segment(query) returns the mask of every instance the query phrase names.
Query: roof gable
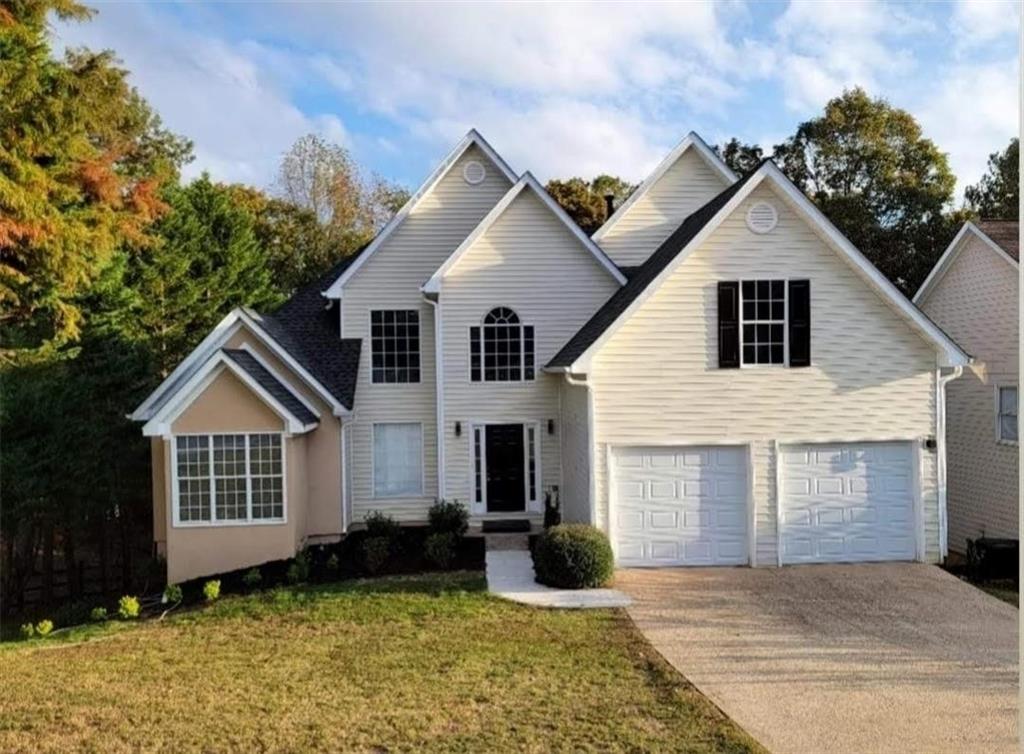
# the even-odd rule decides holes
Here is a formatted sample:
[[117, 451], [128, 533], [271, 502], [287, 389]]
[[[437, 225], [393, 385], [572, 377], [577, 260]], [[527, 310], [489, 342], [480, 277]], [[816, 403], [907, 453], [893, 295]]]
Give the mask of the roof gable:
[[526, 172], [484, 218], [459, 246], [420, 288], [426, 293], [439, 293], [443, 278], [458, 262], [477, 240], [485, 234], [523, 192], [530, 192], [536, 196], [544, 206], [579, 242], [609, 274], [621, 285], [626, 282], [624, 275], [604, 253], [597, 244], [593, 242], [551, 197], [531, 174]]
[[659, 286], [739, 205], [756, 187], [767, 181], [778, 188], [791, 205], [815, 231], [851, 265], [870, 286], [943, 354], [945, 361], [952, 366], [969, 363], [970, 357], [918, 309], [845, 238], [803, 193], [798, 190], [772, 162], [765, 160], [758, 169], [727, 189], [685, 220], [681, 225], [631, 278], [628, 284], [617, 292], [549, 363], [547, 369], [586, 373], [593, 356], [615, 331]]
[[[970, 222], [968, 220], [950, 243], [912, 299], [919, 307], [936, 288], [967, 244], [968, 239], [973, 237], [982, 241], [982, 245], [1007, 263], [1015, 275], [1017, 274], [1019, 249], [1019, 223], [1015, 221], [989, 221]], [[1001, 239], [999, 243], [993, 237]]]
[[382, 229], [354, 263], [346, 268], [324, 291], [323, 295], [329, 298], [340, 298], [343, 287], [376, 252], [404, 221], [430, 194], [469, 148], [475, 145], [511, 183], [516, 184], [517, 176], [502, 158], [475, 129], [471, 129], [465, 136], [428, 177], [416, 192]]

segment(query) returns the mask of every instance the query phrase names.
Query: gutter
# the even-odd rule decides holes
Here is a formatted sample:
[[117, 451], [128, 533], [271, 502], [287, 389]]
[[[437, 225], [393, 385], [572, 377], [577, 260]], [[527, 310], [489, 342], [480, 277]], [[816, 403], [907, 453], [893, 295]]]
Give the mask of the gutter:
[[946, 450], [946, 384], [962, 376], [964, 366], [954, 366], [951, 373], [943, 375], [940, 368], [936, 368], [936, 430], [937, 472], [939, 527], [939, 538], [940, 558], [945, 559], [948, 555], [947, 475]]
[[435, 367], [436, 446], [438, 500], [445, 500], [445, 420], [443, 396], [443, 372], [444, 374], [442, 331], [442, 311], [438, 293], [433, 299], [424, 291], [424, 300], [434, 308]]

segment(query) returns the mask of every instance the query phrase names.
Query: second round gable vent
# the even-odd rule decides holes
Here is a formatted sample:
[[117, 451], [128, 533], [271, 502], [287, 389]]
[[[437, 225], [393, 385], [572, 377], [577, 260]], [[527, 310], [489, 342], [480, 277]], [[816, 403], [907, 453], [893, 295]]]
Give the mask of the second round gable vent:
[[766, 202], [759, 202], [751, 206], [746, 215], [746, 224], [751, 231], [758, 234], [765, 234], [770, 232], [776, 227], [778, 220], [777, 212], [774, 206]]
[[468, 161], [463, 168], [463, 176], [465, 181], [472, 185], [480, 184], [486, 176], [486, 171], [484, 167], [480, 162], [474, 161]]

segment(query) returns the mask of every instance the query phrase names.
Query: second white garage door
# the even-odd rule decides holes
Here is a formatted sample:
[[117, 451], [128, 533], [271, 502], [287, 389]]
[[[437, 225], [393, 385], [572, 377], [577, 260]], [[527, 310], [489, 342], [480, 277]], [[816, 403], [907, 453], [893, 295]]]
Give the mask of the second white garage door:
[[613, 493], [611, 504], [617, 560], [621, 566], [738, 565], [748, 563], [746, 449], [739, 447], [703, 447], [660, 447], [618, 448], [612, 453]]
[[911, 442], [782, 446], [781, 544], [783, 563], [847, 562], [909, 560], [915, 559], [914, 513], [915, 473]]

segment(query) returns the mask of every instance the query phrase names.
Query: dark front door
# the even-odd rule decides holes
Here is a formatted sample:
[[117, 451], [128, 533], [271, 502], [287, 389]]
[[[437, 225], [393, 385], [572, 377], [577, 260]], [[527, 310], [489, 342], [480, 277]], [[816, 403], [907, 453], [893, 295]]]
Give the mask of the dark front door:
[[524, 433], [522, 424], [505, 424], [503, 425], [487, 425], [485, 430], [487, 489], [487, 512], [521, 512], [525, 511], [524, 470]]

